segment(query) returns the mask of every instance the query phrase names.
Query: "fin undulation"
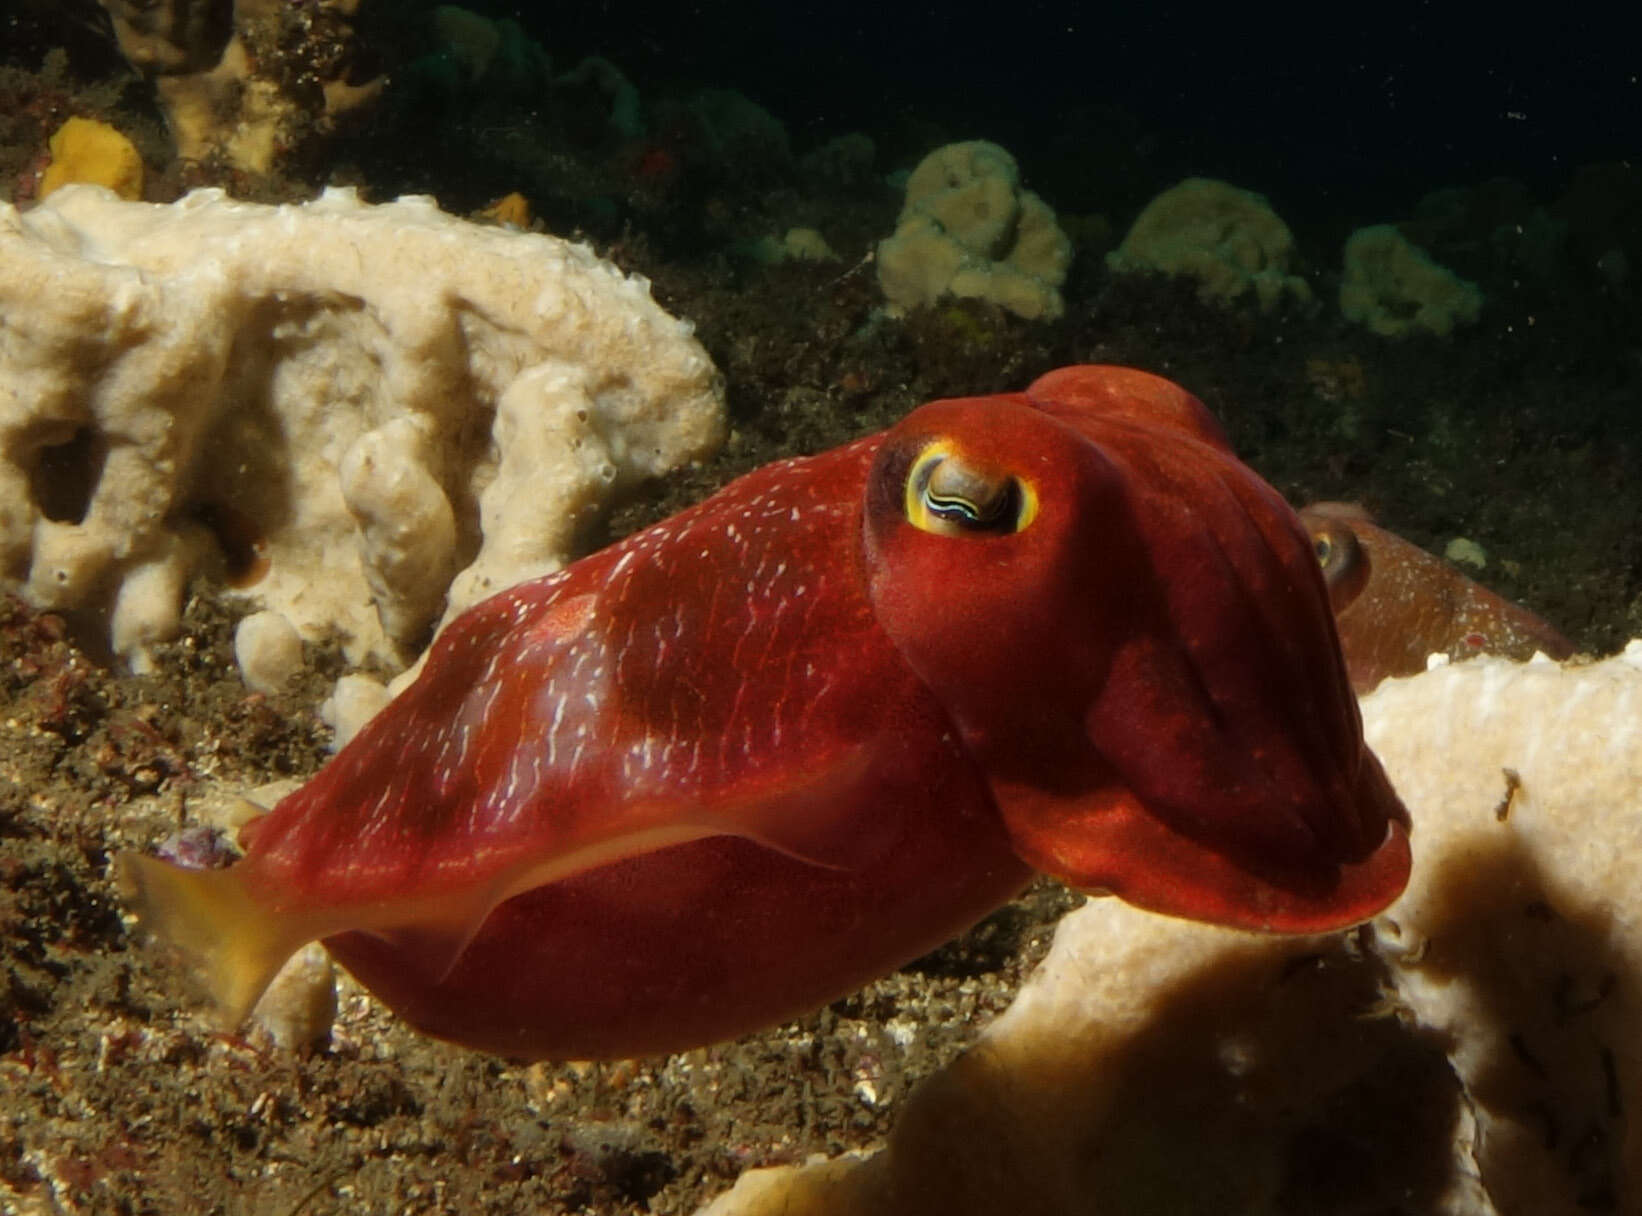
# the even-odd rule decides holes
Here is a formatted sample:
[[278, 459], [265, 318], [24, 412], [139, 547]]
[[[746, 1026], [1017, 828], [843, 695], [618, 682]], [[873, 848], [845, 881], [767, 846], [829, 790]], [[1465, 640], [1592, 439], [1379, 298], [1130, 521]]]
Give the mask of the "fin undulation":
[[597, 841], [572, 852], [508, 868], [491, 882], [381, 906], [386, 912], [373, 917], [355, 916], [342, 930], [363, 932], [388, 943], [399, 954], [400, 962], [432, 983], [443, 982], [494, 909], [514, 896], [626, 858], [718, 833], [686, 823], [676, 826], [628, 833], [607, 841]]
[[[413, 901], [395, 907], [385, 923], [376, 926], [359, 917], [360, 923], [348, 925], [345, 930], [363, 932], [388, 943], [398, 953], [400, 964], [432, 983], [443, 982], [493, 909], [507, 898], [539, 884], [528, 874], [507, 876], [502, 882], [461, 892], [441, 894], [437, 899]], [[546, 882], [563, 875], [548, 875]]]
[[116, 880], [121, 896], [146, 930], [176, 947], [198, 971], [229, 1028], [240, 1026], [287, 958], [304, 942], [285, 929], [280, 920], [253, 900], [235, 869], [189, 870], [158, 859], [127, 852], [116, 858]]

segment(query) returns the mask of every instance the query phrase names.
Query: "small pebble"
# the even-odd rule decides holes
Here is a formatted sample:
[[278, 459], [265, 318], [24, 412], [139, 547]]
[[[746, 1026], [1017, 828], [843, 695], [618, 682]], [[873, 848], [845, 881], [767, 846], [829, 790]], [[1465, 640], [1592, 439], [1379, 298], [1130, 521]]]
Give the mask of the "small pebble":
[[234, 643], [235, 657], [247, 687], [256, 692], [275, 693], [283, 691], [293, 676], [303, 669], [303, 651], [300, 636], [282, 614], [272, 611], [261, 611], [245, 617], [237, 625]]
[[318, 942], [311, 942], [288, 960], [253, 1010], [251, 1021], [253, 1035], [264, 1035], [277, 1048], [302, 1054], [322, 1049], [328, 1044], [337, 1009], [335, 970], [329, 955]]

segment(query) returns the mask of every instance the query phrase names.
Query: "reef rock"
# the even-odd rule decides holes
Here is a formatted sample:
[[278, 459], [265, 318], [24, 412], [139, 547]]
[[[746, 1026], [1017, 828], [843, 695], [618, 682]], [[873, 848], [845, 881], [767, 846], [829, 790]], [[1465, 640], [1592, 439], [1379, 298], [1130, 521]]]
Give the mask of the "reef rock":
[[[422, 197], [371, 207], [343, 189], [304, 205], [271, 207], [234, 202], [218, 191], [198, 191], [169, 207], [121, 201], [100, 188], [73, 185], [26, 214], [0, 205], [0, 571], [38, 605], [107, 625], [111, 648], [142, 668], [151, 645], [177, 631], [183, 584], [201, 559], [225, 569], [249, 605], [275, 614], [307, 641], [336, 635], [350, 659], [398, 667], [413, 658], [440, 619], [513, 582], [555, 569], [573, 556], [584, 527], [621, 488], [712, 452], [725, 429], [719, 376], [688, 326], [655, 305], [648, 288], [576, 243], [455, 220]], [[241, 662], [267, 676], [256, 638], [275, 639], [289, 663], [290, 633], [265, 616], [242, 639]]]
[[274, 169], [285, 155], [314, 137], [328, 134], [342, 118], [373, 103], [383, 87], [384, 79], [355, 80], [356, 66], [370, 57], [360, 51], [355, 16], [362, 0], [331, 0], [322, 4], [300, 4], [277, 0], [97, 0], [109, 15], [120, 49], [133, 69], [152, 79], [181, 160], [196, 161], [218, 158], [237, 170], [261, 173]]
[[910, 1098], [888, 1146], [875, 1155], [751, 1173], [707, 1212], [808, 1214], [1252, 1212], [1572, 1213], [1642, 1210], [1642, 1042], [1635, 1029], [1642, 1020], [1642, 640], [1619, 656], [1588, 666], [1481, 658], [1386, 682], [1362, 702], [1366, 733], [1415, 817], [1415, 870], [1406, 895], [1368, 926], [1343, 937], [1273, 938], [1173, 921], [1100, 899], [1065, 918], [1046, 962], [975, 1047]]

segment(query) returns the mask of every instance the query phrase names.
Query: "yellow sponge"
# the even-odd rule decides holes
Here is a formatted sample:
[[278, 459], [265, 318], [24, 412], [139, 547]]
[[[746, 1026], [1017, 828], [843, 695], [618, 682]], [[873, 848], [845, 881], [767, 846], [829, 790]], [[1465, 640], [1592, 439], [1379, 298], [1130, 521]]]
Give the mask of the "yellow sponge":
[[41, 177], [38, 195], [42, 199], [61, 186], [73, 183], [91, 183], [105, 186], [123, 198], [133, 200], [141, 199], [143, 183], [143, 163], [134, 146], [120, 131], [103, 122], [71, 116], [52, 136], [49, 142], [51, 158]]
[[518, 192], [512, 192], [494, 202], [478, 213], [480, 218], [488, 219], [500, 225], [513, 227], [523, 230], [529, 228], [532, 221], [531, 210], [527, 199]]

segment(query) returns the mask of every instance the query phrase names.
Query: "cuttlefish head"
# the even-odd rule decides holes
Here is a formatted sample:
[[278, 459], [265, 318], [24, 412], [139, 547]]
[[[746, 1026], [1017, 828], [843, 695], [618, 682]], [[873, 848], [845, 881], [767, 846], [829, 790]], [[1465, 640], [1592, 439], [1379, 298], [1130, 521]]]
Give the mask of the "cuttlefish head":
[[964, 746], [984, 769], [1016, 849], [1029, 863], [1082, 889], [1108, 891], [1156, 911], [1233, 925], [1289, 931], [1323, 930], [1365, 920], [1401, 892], [1410, 865], [1405, 811], [1363, 740], [1313, 542], [1279, 495], [1234, 458], [1206, 409], [1176, 385], [1129, 369], [1081, 367], [1050, 373], [1022, 394], [934, 402], [889, 431], [871, 470], [864, 507], [864, 558], [875, 612], [903, 657], [946, 709]]

